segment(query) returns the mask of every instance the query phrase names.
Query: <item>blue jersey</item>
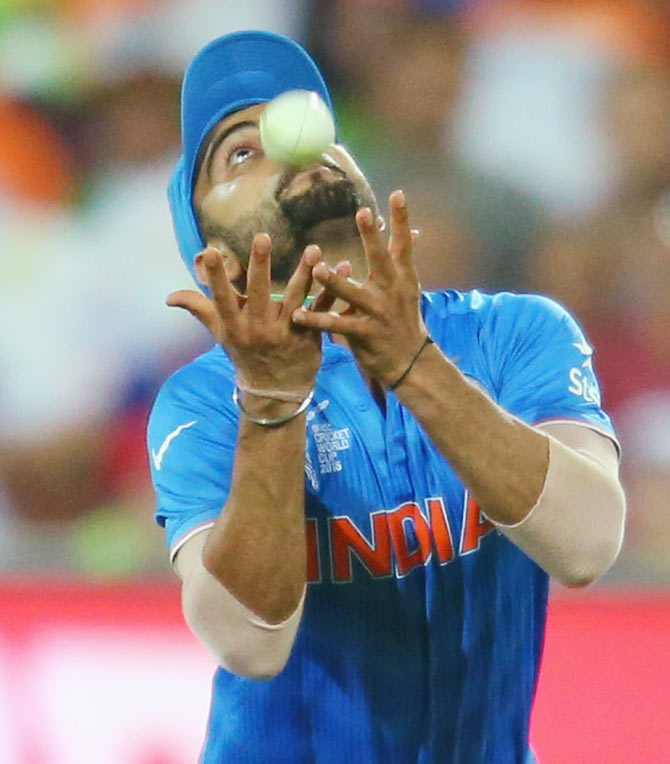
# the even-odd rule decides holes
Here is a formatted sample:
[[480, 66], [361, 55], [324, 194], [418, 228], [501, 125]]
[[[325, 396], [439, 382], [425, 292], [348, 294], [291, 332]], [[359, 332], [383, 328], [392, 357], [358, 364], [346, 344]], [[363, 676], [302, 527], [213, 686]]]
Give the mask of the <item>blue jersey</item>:
[[[267, 683], [237, 677], [220, 668], [216, 673], [203, 764], [226, 762], [317, 764], [428, 764], [524, 764], [528, 751], [528, 728], [543, 643], [548, 577], [534, 562], [489, 524], [455, 473], [411, 414], [389, 391], [384, 411], [377, 405], [348, 350], [324, 338], [323, 358], [307, 420], [305, 478], [309, 589], [296, 641], [285, 670]], [[552, 420], [577, 422], [613, 437], [610, 420], [600, 409], [600, 395], [592, 364], [592, 351], [574, 320], [556, 303], [539, 296], [447, 292], [425, 293], [422, 310], [429, 332], [448, 358], [504, 408], [531, 425]], [[172, 554], [191, 534], [214, 523], [229, 493], [239, 415], [232, 401], [235, 369], [218, 347], [177, 372], [166, 382], [157, 399], [149, 425], [149, 446], [158, 501], [157, 520], [164, 526]]]

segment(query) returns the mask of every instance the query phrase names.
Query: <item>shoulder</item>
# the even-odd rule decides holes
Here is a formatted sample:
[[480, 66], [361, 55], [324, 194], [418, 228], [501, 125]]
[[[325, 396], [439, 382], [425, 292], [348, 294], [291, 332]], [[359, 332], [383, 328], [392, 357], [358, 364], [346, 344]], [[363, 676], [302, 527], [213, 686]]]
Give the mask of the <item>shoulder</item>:
[[562, 326], [576, 327], [575, 321], [564, 307], [554, 300], [543, 295], [506, 292], [488, 293], [477, 290], [462, 292], [454, 290], [423, 292], [424, 316], [430, 330], [446, 323], [452, 328], [460, 325], [466, 325], [481, 339], [486, 339], [486, 335], [494, 335], [503, 339], [520, 332], [526, 336], [535, 336], [549, 332]]
[[162, 419], [173, 411], [197, 413], [222, 413], [227, 409], [232, 409], [232, 402], [227, 403], [232, 394], [235, 377], [233, 365], [220, 348], [216, 347], [175, 371], [162, 385], [154, 403], [149, 422], [149, 428], [158, 420]]
[[579, 349], [587, 349], [587, 343], [578, 325], [563, 306], [548, 297], [535, 294], [521, 294], [508, 292], [486, 293], [475, 290], [464, 292], [449, 291], [424, 293], [424, 318], [429, 331], [448, 357], [458, 359], [462, 370], [475, 377], [497, 395], [510, 377], [541, 364], [567, 363], [571, 365], [581, 363]]
[[206, 396], [212, 384], [234, 384], [234, 367], [223, 351], [217, 346], [183, 366], [171, 375], [163, 384], [159, 392], [159, 396], [169, 396], [174, 397], [193, 395]]
[[445, 290], [423, 292], [424, 309], [426, 314], [444, 318], [451, 316], [464, 315], [475, 316], [481, 323], [501, 316], [507, 318], [519, 318], [536, 317], [559, 321], [569, 318], [569, 312], [556, 301], [544, 295], [508, 292], [489, 293], [474, 289], [469, 291]]

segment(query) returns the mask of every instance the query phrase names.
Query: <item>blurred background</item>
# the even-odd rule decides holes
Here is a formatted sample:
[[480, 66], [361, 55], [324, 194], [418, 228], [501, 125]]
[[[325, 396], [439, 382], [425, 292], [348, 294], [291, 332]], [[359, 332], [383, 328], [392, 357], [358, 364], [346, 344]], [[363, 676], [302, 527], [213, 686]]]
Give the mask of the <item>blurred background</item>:
[[[181, 73], [194, 53], [212, 37], [244, 27], [288, 33], [308, 45], [332, 85], [341, 135], [369, 176], [381, 202], [395, 186], [407, 189], [413, 224], [422, 230], [416, 253], [423, 287], [542, 292], [560, 301], [578, 318], [596, 350], [593, 362], [623, 447], [622, 472], [630, 503], [625, 547], [613, 570], [586, 593], [555, 592], [534, 733], [542, 762], [665, 762], [670, 741], [668, 658], [664, 656], [670, 622], [670, 12], [666, 0], [248, 0], [0, 0], [0, 574], [0, 761], [10, 764], [181, 764], [194, 761], [203, 735], [212, 666], [180, 622], [176, 581], [168, 566], [162, 533], [155, 524], [143, 432], [159, 384], [175, 369], [209, 347], [209, 338], [192, 318], [163, 306], [168, 292], [191, 285], [174, 243], [165, 189], [179, 150], [179, 90]], [[28, 721], [37, 714], [45, 722], [39, 735]]]

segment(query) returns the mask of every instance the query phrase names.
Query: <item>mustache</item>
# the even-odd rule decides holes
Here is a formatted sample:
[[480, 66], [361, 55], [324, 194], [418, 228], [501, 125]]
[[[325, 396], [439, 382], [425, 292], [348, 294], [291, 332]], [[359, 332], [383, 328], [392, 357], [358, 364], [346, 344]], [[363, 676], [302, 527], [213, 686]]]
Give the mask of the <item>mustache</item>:
[[[299, 173], [304, 172], [304, 168], [296, 167], [288, 167], [282, 174], [280, 178], [276, 189], [274, 195], [276, 201], [280, 201], [281, 195]], [[346, 179], [346, 174], [340, 167], [330, 160], [324, 159], [320, 164], [330, 169], [339, 175], [342, 179]]]
[[327, 181], [320, 178], [313, 183], [309, 190], [295, 197], [280, 200], [279, 205], [294, 232], [301, 239], [306, 231], [321, 222], [353, 216], [362, 203], [353, 183], [346, 177], [332, 181]]

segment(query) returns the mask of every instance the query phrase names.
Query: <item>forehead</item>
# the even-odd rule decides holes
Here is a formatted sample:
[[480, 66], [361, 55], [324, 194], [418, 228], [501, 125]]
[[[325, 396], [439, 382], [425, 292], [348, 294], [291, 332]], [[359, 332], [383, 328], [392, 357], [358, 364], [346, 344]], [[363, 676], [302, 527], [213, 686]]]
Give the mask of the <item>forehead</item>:
[[209, 146], [214, 139], [218, 137], [221, 133], [238, 124], [245, 122], [251, 122], [258, 124], [261, 115], [267, 105], [266, 103], [261, 103], [233, 112], [225, 117], [214, 126], [208, 135], [203, 144], [205, 148]]

